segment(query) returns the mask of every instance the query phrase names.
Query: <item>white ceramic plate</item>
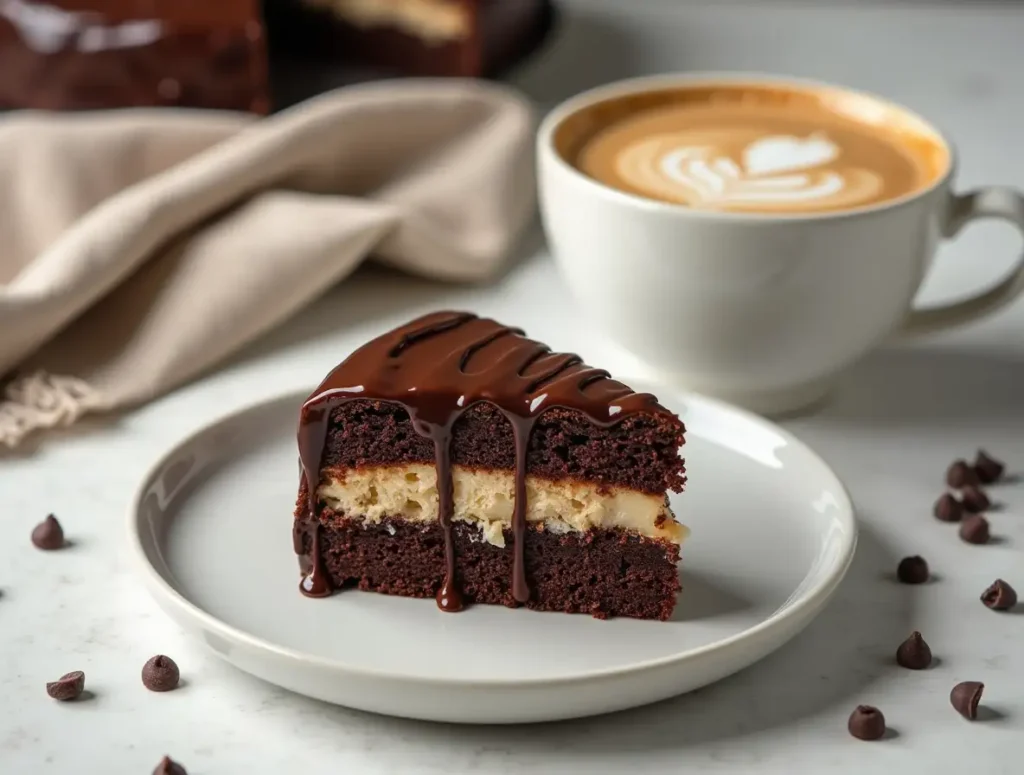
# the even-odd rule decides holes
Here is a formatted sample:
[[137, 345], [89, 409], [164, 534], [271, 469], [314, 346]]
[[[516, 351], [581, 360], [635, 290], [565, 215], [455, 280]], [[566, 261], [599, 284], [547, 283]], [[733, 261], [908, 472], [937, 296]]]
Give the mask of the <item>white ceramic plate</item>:
[[850, 564], [857, 539], [851, 503], [839, 479], [809, 448], [778, 427], [733, 407], [695, 395], [678, 396], [654, 387], [662, 403], [681, 414], [689, 428], [685, 453], [690, 483], [685, 494], [673, 497], [673, 509], [693, 531], [683, 548], [681, 596], [673, 619], [666, 623], [620, 619], [601, 621], [587, 617], [478, 605], [458, 614], [440, 613], [434, 602], [346, 590], [328, 599], [307, 599], [298, 592], [298, 565], [292, 549], [291, 523], [298, 479], [294, 429], [302, 395], [293, 394], [234, 413], [182, 441], [155, 465], [140, 487], [130, 510], [130, 539], [141, 573], [160, 606], [227, 661], [265, 680], [318, 699], [368, 711], [428, 720], [475, 723], [537, 722], [597, 714], [653, 702], [706, 685], [761, 659], [798, 633], [825, 606]]

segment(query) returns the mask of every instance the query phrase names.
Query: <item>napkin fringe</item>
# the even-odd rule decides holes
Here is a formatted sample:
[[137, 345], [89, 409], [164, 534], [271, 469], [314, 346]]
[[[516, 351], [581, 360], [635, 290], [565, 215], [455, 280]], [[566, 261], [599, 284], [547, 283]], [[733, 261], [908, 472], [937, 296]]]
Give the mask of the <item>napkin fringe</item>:
[[0, 403], [0, 445], [14, 448], [28, 435], [35, 431], [74, 424], [84, 413], [101, 406], [100, 394], [84, 381], [75, 377], [49, 374], [42, 370], [27, 375], [16, 375], [4, 388]]

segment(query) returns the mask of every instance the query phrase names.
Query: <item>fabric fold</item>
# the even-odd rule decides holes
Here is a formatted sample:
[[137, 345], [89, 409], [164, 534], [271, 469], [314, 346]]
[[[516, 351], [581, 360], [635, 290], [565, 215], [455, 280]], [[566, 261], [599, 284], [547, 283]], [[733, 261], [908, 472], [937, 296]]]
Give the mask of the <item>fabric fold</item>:
[[527, 103], [505, 88], [476, 81], [417, 80], [387, 82], [338, 90], [263, 120], [223, 113], [143, 110], [80, 115], [14, 114], [0, 121], [0, 231], [6, 245], [0, 253], [0, 375], [8, 375], [0, 400], [0, 444], [14, 446], [34, 430], [70, 423], [85, 413], [137, 405], [192, 379], [291, 315], [346, 276], [370, 256], [407, 272], [450, 281], [480, 281], [497, 273], [535, 208], [532, 155], [532, 115]]

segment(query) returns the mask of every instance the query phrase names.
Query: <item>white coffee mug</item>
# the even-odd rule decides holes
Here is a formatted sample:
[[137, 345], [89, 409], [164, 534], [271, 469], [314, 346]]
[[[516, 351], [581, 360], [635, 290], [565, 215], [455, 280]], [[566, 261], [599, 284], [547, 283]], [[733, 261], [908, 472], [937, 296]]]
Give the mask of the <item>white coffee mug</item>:
[[748, 74], [645, 77], [611, 84], [573, 97], [548, 114], [538, 132], [538, 170], [542, 219], [555, 260], [579, 305], [601, 329], [671, 383], [730, 400], [767, 415], [789, 412], [817, 403], [831, 388], [844, 368], [898, 331], [910, 334], [934, 331], [980, 317], [1008, 303], [1024, 290], [1024, 259], [1000, 285], [965, 301], [926, 309], [913, 308], [913, 300], [934, 257], [939, 239], [953, 237], [967, 222], [981, 218], [1006, 219], [1024, 230], [1024, 197], [1014, 190], [992, 187], [957, 195], [951, 188], [956, 156], [950, 139], [912, 112], [873, 95], [855, 94], [894, 109], [945, 145], [950, 160], [947, 171], [931, 184], [906, 196], [857, 210], [783, 215], [706, 211], [636, 196], [598, 182], [573, 167], [556, 149], [554, 136], [561, 123], [581, 110], [626, 95], [706, 83], [739, 82], [831, 89], [841, 88], [800, 79]]

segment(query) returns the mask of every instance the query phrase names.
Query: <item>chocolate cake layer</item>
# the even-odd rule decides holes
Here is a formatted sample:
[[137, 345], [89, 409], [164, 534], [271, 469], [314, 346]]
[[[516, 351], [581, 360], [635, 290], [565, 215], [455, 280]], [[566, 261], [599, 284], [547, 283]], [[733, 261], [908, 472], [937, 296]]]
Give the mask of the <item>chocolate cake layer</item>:
[[[530, 434], [525, 473], [553, 479], [576, 479], [629, 488], [650, 494], [681, 489], [685, 481], [684, 466], [677, 449], [683, 442], [683, 432], [675, 418], [657, 414], [634, 415], [611, 427], [599, 427], [578, 411], [552, 408], [539, 417]], [[340, 404], [332, 412], [321, 467], [347, 468], [415, 462], [434, 462], [435, 453], [433, 442], [414, 431], [408, 412], [401, 404], [359, 399]], [[452, 464], [475, 468], [515, 470], [515, 447], [511, 422], [491, 404], [479, 404], [467, 410], [453, 425], [450, 451]]]
[[[525, 571], [531, 594], [524, 606], [539, 611], [586, 613], [601, 619], [616, 616], [665, 620], [670, 617], [680, 588], [676, 565], [680, 556], [677, 544], [607, 529], [562, 535], [530, 529], [525, 534]], [[420, 525], [390, 518], [370, 527], [325, 508], [319, 540], [321, 560], [335, 589], [350, 587], [387, 594], [420, 598], [434, 598], [445, 583], [445, 536], [440, 524]], [[458, 561], [456, 580], [466, 601], [516, 607], [511, 580], [509, 552], [481, 540], [474, 527], [457, 523], [451, 530]], [[310, 567], [313, 536], [299, 521], [295, 548]], [[512, 530], [507, 530], [506, 542], [513, 543]]]

